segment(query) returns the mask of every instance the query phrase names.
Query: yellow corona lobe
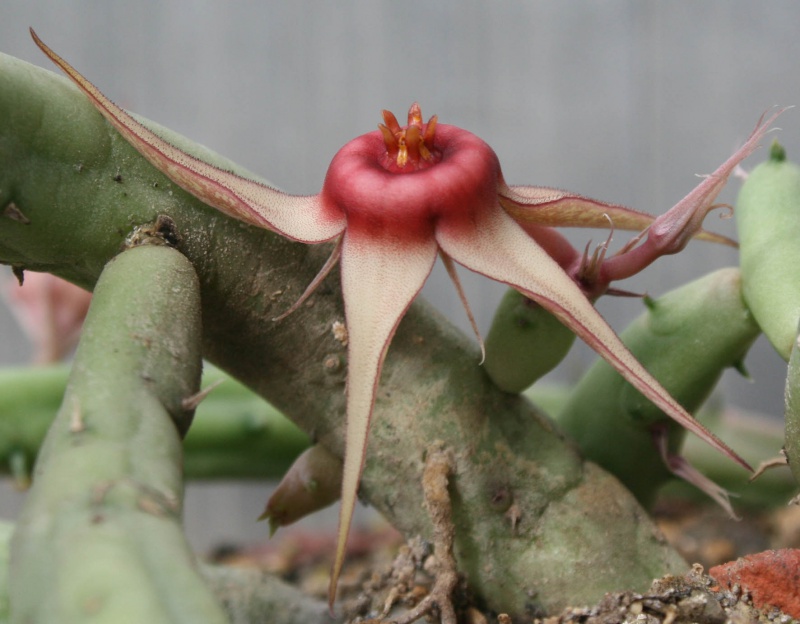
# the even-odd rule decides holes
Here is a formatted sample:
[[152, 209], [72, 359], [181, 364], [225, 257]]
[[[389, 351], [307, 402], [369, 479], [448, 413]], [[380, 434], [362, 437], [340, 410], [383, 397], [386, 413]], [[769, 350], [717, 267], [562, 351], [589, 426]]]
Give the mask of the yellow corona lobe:
[[386, 110], [382, 112], [385, 123], [378, 126], [383, 136], [387, 151], [387, 156], [398, 168], [403, 169], [410, 163], [415, 171], [435, 163], [437, 159], [433, 147], [437, 117], [431, 117], [427, 124], [423, 124], [420, 106], [415, 102], [410, 108], [408, 114], [408, 125], [404, 128], [400, 126], [394, 114]]

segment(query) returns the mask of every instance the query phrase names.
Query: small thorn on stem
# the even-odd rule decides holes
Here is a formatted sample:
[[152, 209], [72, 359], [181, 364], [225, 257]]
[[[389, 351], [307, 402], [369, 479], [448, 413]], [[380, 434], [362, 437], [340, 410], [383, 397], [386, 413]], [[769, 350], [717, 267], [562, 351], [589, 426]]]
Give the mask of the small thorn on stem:
[[182, 408], [187, 411], [191, 411], [197, 408], [202, 401], [216, 388], [226, 380], [220, 379], [202, 390], [190, 396], [183, 399], [181, 403]]
[[754, 481], [763, 474], [769, 470], [779, 467], [783, 467], [788, 466], [788, 460], [783, 450], [779, 456], [768, 459], [761, 462], [749, 479], [750, 483]]

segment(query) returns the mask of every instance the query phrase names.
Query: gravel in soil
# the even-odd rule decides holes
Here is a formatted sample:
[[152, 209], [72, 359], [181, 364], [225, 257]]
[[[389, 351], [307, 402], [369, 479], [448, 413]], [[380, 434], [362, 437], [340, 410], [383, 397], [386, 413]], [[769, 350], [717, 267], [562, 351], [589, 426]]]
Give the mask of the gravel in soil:
[[[734, 624], [756, 622], [789, 622], [798, 621], [774, 608], [757, 609], [747, 588], [734, 584], [729, 588], [707, 575], [706, 570], [746, 555], [771, 549], [800, 548], [800, 506], [791, 506], [760, 513], [746, 512], [740, 520], [732, 520], [720, 509], [678, 501], [659, 504], [656, 515], [660, 527], [674, 547], [691, 563], [684, 576], [669, 576], [655, 580], [646, 593], [622, 591], [608, 593], [596, 605], [572, 607], [561, 613], [530, 620], [531, 624], [619, 624], [628, 623], [657, 624]], [[381, 617], [389, 621], [424, 598], [431, 585], [436, 558], [426, 543], [414, 539], [404, 545], [398, 533], [385, 525], [373, 530], [352, 535], [346, 576], [342, 578], [340, 600], [352, 618], [365, 622]], [[216, 559], [222, 562], [255, 567], [273, 572], [294, 583], [310, 594], [325, 598], [334, 536], [289, 529], [283, 537], [254, 548], [222, 549]], [[458, 586], [454, 599], [460, 622], [467, 624], [511, 623], [503, 614], [482, 613], [470, 601], [466, 588]]]

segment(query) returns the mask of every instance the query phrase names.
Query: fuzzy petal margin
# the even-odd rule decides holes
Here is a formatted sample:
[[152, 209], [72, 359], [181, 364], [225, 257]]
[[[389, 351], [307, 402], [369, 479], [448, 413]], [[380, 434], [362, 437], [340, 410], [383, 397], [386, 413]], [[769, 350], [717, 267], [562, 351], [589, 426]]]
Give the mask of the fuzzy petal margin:
[[[616, 229], [630, 231], [643, 231], [652, 225], [656, 217], [650, 214], [620, 205], [607, 203], [563, 190], [546, 187], [526, 186], [507, 186], [499, 191], [500, 202], [504, 209], [521, 224], [531, 223], [554, 227], [608, 228], [611, 222]], [[733, 246], [737, 244], [730, 238], [701, 229], [697, 231], [695, 237], [700, 240]]]
[[65, 72], [70, 79], [85, 93], [96, 108], [123, 137], [152, 164], [183, 189], [229, 216], [253, 225], [273, 230], [288, 238], [305, 243], [316, 243], [330, 240], [342, 232], [345, 226], [345, 217], [341, 212], [323, 203], [318, 196], [292, 196], [262, 183], [248, 179], [205, 162], [180, 150], [137, 121], [128, 113], [116, 105], [68, 63], [47, 46], [31, 28], [32, 38], [46, 55]]

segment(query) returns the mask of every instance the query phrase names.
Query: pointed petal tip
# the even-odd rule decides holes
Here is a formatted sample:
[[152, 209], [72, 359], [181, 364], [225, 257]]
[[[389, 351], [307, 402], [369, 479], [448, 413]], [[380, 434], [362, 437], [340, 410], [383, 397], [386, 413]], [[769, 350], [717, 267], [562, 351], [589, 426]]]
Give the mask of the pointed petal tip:
[[750, 473], [754, 472], [752, 466], [732, 449], [715, 435], [709, 431], [703, 426], [697, 423], [697, 429], [688, 427], [679, 421], [677, 421], [713, 447], [738, 464]]
[[319, 243], [332, 239], [343, 231], [345, 224], [345, 215], [325, 206], [318, 195], [310, 196], [289, 195], [267, 184], [218, 166], [179, 148], [115, 104], [71, 65], [46, 45], [31, 28], [31, 35], [37, 45], [89, 99], [92, 104], [123, 137], [133, 147], [157, 169], [190, 194], [229, 216], [249, 224], [275, 231], [288, 238], [305, 243]]
[[339, 577], [341, 570], [341, 565], [337, 566], [336, 561], [331, 572], [328, 590], [328, 606], [331, 617], [334, 617], [334, 606], [336, 601]]

